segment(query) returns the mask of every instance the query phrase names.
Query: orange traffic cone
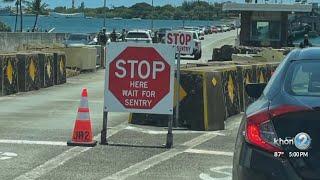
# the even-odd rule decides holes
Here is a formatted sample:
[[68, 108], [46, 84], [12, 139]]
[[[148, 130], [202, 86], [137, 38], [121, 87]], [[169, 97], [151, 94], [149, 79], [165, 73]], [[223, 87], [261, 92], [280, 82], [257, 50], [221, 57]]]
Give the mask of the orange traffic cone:
[[88, 104], [88, 96], [87, 89], [84, 88], [82, 91], [82, 95], [80, 103], [80, 107], [78, 109], [77, 117], [74, 128], [72, 136], [72, 140], [67, 142], [68, 147], [69, 146], [81, 146], [92, 147], [96, 146], [97, 142], [98, 141], [93, 140], [92, 125], [91, 126], [90, 114]]

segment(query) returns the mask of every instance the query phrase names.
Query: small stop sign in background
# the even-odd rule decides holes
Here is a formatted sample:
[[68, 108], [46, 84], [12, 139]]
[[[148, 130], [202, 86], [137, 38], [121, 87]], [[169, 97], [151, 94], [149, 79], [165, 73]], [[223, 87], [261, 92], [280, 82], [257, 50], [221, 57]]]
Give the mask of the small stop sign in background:
[[150, 44], [122, 43], [110, 43], [107, 47], [106, 77], [105, 92], [105, 111], [118, 112], [148, 113], [159, 114], [173, 114], [173, 86], [175, 54], [175, 47], [163, 44], [158, 44], [154, 45]]

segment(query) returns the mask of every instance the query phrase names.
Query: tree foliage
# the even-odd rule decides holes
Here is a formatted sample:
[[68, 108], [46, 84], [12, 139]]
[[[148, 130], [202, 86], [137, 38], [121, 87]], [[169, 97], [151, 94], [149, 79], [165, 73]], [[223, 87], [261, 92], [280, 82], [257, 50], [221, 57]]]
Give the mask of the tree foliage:
[[[130, 7], [120, 6], [121, 7], [106, 8], [107, 18], [119, 17], [124, 18], [129, 18], [156, 19], [182, 19], [205, 20], [211, 20], [217, 18], [225, 17], [232, 14], [228, 13], [228, 14], [222, 11], [222, 4], [220, 3], [209, 4], [208, 2], [204, 1], [185, 1], [179, 6], [175, 7], [171, 5], [157, 6], [153, 7], [147, 3], [137, 3]], [[65, 7], [56, 7], [53, 11], [61, 13], [71, 13], [84, 12], [86, 16], [99, 17], [104, 17], [104, 7], [94, 8], [86, 8], [83, 3], [79, 7], [74, 9]]]

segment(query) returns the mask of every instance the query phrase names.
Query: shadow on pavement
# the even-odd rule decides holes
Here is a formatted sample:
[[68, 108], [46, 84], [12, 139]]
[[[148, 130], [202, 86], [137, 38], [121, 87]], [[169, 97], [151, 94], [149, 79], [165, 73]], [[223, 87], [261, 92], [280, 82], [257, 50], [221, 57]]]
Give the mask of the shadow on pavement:
[[128, 147], [141, 148], [147, 148], [162, 149], [166, 149], [166, 146], [164, 145], [159, 146], [145, 145], [139, 145], [123, 144], [113, 143], [109, 143], [108, 146], [124, 147]]

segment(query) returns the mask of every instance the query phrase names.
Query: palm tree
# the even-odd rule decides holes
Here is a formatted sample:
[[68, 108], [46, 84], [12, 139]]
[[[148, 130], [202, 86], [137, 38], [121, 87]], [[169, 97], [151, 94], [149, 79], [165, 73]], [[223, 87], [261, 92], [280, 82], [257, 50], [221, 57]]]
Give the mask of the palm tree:
[[41, 0], [34, 0], [32, 1], [26, 1], [27, 9], [28, 12], [34, 14], [35, 14], [35, 20], [34, 25], [32, 29], [32, 31], [35, 31], [37, 24], [39, 15], [44, 13], [47, 10], [48, 4], [44, 3], [41, 3]]
[[23, 30], [23, 18], [22, 5], [22, 0], [16, 0], [19, 1], [20, 11], [20, 32], [24, 31]]

